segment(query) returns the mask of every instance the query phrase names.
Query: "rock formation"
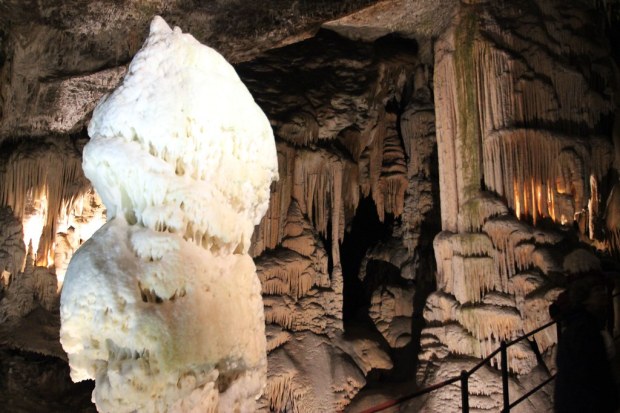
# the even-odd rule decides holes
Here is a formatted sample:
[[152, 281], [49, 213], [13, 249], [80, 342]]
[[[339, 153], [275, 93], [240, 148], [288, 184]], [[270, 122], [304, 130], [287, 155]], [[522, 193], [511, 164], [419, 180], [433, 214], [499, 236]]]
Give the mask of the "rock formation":
[[[434, 240], [438, 291], [428, 298], [424, 316], [429, 324], [423, 331], [420, 376], [427, 382], [440, 378], [449, 364], [454, 372], [466, 369], [470, 361], [461, 356], [484, 358], [497, 348], [502, 340], [509, 341], [550, 321], [547, 308], [562, 290], [562, 281], [566, 275], [601, 268], [593, 253], [576, 245], [567, 232], [573, 226], [587, 239], [595, 239], [594, 223], [602, 213], [598, 190], [604, 188], [613, 160], [611, 139], [599, 135], [613, 106], [608, 88], [612, 65], [603, 46], [592, 37], [596, 22], [582, 9], [553, 2], [540, 2], [522, 10], [520, 5], [487, 3], [462, 5], [455, 21], [436, 44], [434, 81], [441, 196], [442, 231]], [[552, 349], [557, 340], [554, 327], [536, 334], [530, 342], [524, 340], [508, 349], [508, 368], [524, 383], [532, 383], [527, 375], [539, 366], [536, 350], [553, 366]], [[501, 408], [500, 389], [488, 389], [469, 402], [478, 411], [495, 411]], [[453, 411], [460, 408], [460, 399], [440, 394], [451, 390], [445, 388], [431, 398], [424, 411]], [[559, 23], [558, 12], [574, 16], [569, 24]], [[518, 16], [524, 23], [519, 25], [507, 23]]]
[[199, 44], [192, 36], [170, 28], [161, 17], [154, 17], [146, 43], [133, 60], [121, 85], [98, 104], [88, 128], [91, 139], [84, 149], [83, 170], [107, 206], [107, 222], [71, 258], [62, 292], [60, 341], [68, 355], [72, 380], [96, 379], [93, 400], [101, 412], [214, 411], [251, 411], [265, 384], [266, 357], [264, 323], [260, 286], [251, 257], [247, 253], [252, 232], [267, 208], [270, 183], [277, 178], [275, 143], [268, 121], [230, 65], [214, 50]]
[[[10, 358], [0, 365], [0, 376], [18, 368], [25, 374], [13, 383], [36, 383], [26, 375], [26, 361], [54, 367], [54, 378], [67, 357], [59, 345], [59, 292], [68, 260], [92, 234], [105, 217], [126, 216], [127, 232], [142, 225], [160, 235], [202, 239], [212, 254], [232, 240], [212, 240], [192, 222], [191, 231], [175, 231], [188, 223], [167, 209], [147, 208], [151, 199], [135, 198], [147, 178], [126, 179], [120, 168], [112, 168], [128, 194], [116, 206], [115, 195], [91, 186], [80, 168], [83, 157], [90, 166], [96, 138], [83, 153], [89, 123], [98, 100], [118, 87], [145, 36], [151, 17], [157, 13], [223, 53], [268, 118], [275, 137], [279, 180], [271, 185], [269, 205], [261, 224], [243, 229], [243, 247], [255, 261], [262, 290], [268, 369], [258, 411], [284, 412], [356, 411], [455, 375], [477, 363], [500, 344], [549, 321], [547, 306], [563, 289], [568, 278], [591, 269], [620, 268], [620, 192], [618, 184], [620, 122], [616, 121], [619, 2], [539, 0], [491, 1], [416, 0], [265, 1], [257, 5], [235, 0], [212, 2], [181, 0], [110, 1], [52, 0], [45, 3], [9, 1], [0, 4], [0, 352]], [[555, 331], [552, 327], [509, 349], [511, 400], [515, 399], [554, 371]], [[56, 392], [29, 397], [0, 383], [0, 401], [10, 410], [27, 411], [36, 399], [48, 412], [94, 411], [84, 394], [92, 392], [92, 384], [59, 384]], [[502, 401], [497, 357], [469, 379], [470, 410], [499, 411]], [[402, 411], [459, 411], [461, 390], [455, 385], [402, 405]], [[169, 305], [177, 285], [150, 284], [141, 276], [142, 293], [134, 298], [137, 304], [158, 308]], [[145, 145], [145, 152], [171, 162], [179, 150], [145, 143], [141, 136], [163, 134], [152, 121], [132, 145]], [[546, 386], [514, 411], [549, 411], [551, 386]], [[139, 235], [127, 240], [129, 253], [141, 245]], [[117, 360], [118, 365], [146, 363], [142, 358]], [[175, 172], [190, 174], [184, 165], [166, 163]], [[125, 199], [136, 205], [137, 214], [127, 213]], [[150, 194], [164, 193], [162, 183]], [[122, 161], [110, 156], [111, 166]], [[246, 117], [238, 107], [235, 116]]]

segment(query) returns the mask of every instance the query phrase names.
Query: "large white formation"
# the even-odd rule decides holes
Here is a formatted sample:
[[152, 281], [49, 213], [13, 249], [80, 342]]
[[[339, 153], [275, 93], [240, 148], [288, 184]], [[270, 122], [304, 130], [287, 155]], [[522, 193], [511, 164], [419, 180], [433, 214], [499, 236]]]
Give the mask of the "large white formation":
[[93, 398], [100, 412], [214, 412], [251, 411], [266, 382], [266, 343], [261, 287], [248, 250], [253, 229], [268, 208], [271, 182], [277, 178], [277, 158], [271, 125], [231, 66], [218, 54], [178, 28], [171, 29], [160, 17], [153, 18], [150, 35], [130, 65], [123, 83], [97, 106], [88, 129], [91, 139], [84, 149], [83, 169], [106, 205], [108, 222], [75, 253], [68, 267], [61, 298], [61, 342], [69, 357], [72, 380], [96, 379]]

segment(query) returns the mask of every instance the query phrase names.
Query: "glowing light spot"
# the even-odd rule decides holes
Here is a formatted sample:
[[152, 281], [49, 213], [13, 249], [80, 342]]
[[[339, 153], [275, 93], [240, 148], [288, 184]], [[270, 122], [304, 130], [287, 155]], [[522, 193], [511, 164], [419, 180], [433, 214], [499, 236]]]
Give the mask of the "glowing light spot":
[[24, 243], [27, 249], [32, 245], [32, 252], [35, 258], [37, 253], [40, 241], [47, 218], [48, 204], [46, 196], [43, 194], [38, 197], [32, 196], [31, 193], [29, 197], [31, 200], [26, 208], [26, 214], [22, 222], [24, 237]]

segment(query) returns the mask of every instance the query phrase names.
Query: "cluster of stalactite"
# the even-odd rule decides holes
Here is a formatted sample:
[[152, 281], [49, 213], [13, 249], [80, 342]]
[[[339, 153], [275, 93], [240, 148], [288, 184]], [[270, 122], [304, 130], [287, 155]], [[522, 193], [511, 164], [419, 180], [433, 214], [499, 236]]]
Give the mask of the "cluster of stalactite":
[[[582, 27], [589, 27], [597, 33], [590, 12], [575, 6], [567, 7], [555, 1], [545, 2], [544, 13], [526, 12], [531, 23], [505, 24], [508, 19], [524, 17], [518, 4], [462, 5], [453, 26], [438, 40], [435, 57], [435, 87], [442, 216], [442, 232], [435, 238], [434, 247], [437, 264], [437, 291], [426, 301], [425, 318], [430, 325], [423, 331], [420, 377], [426, 377], [442, 363], [460, 363], [454, 354], [483, 358], [497, 348], [502, 340], [509, 341], [550, 321], [548, 306], [562, 290], [560, 281], [565, 275], [601, 268], [593, 252], [569, 239], [574, 227], [583, 235], [581, 239], [599, 246], [604, 199], [610, 191], [605, 186], [613, 161], [613, 145], [604, 122], [613, 109], [609, 87], [609, 60], [605, 61], [604, 41], [596, 45], [582, 35]], [[530, 346], [518, 345], [508, 351], [508, 367], [518, 375], [536, 374], [538, 361]], [[557, 341], [555, 329], [545, 329], [534, 336], [537, 348], [548, 362], [553, 362], [551, 349]], [[556, 17], [561, 10], [580, 18], [563, 26]], [[483, 410], [497, 408], [491, 397], [475, 406]], [[598, 61], [595, 68], [588, 63]], [[608, 219], [608, 228], [615, 225]]]
[[9, 206], [15, 215], [24, 225], [24, 240], [27, 246], [31, 245], [38, 265], [47, 265], [53, 263], [53, 249], [58, 227], [58, 221], [61, 215], [66, 216], [73, 207], [74, 203], [82, 197], [89, 187], [82, 171], [79, 150], [67, 140], [54, 140], [50, 139], [30, 145], [23, 145], [10, 152], [0, 168], [0, 205]]

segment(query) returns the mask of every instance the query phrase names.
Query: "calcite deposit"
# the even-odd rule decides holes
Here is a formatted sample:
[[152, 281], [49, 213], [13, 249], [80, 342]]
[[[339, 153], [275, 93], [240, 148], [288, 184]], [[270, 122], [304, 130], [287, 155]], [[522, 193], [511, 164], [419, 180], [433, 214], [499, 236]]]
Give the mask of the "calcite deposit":
[[61, 295], [61, 342], [68, 355], [72, 380], [96, 379], [93, 400], [101, 412], [217, 411], [252, 411], [265, 386], [266, 346], [263, 307], [255, 266], [248, 253], [252, 231], [267, 209], [270, 183], [278, 177], [275, 146], [270, 125], [231, 66], [216, 51], [200, 44], [190, 35], [169, 27], [161, 17], [153, 18], [148, 39], [133, 60], [121, 85], [98, 104], [88, 128], [91, 139], [84, 149], [83, 169], [107, 207], [107, 222], [72, 256]]
[[[73, 385], [68, 375], [67, 355], [59, 344], [59, 296], [124, 296], [112, 305], [76, 301], [75, 312], [120, 326], [116, 330], [79, 328], [87, 334], [110, 334], [114, 342], [62, 338], [72, 348], [71, 362], [85, 378], [98, 369], [112, 378], [112, 388], [99, 379], [96, 392], [100, 406], [123, 377], [113, 369], [122, 369], [139, 386], [153, 388], [162, 396], [150, 405], [162, 409], [178, 397], [197, 406], [212, 395], [222, 403], [248, 400], [250, 411], [297, 412], [358, 411], [459, 374], [495, 350], [502, 340], [511, 340], [550, 321], [548, 305], [581, 273], [602, 269], [608, 276], [620, 272], [620, 123], [617, 119], [620, 1], [549, 0], [341, 0], [337, 1], [49, 0], [44, 2], [0, 1], [0, 378], [0, 403], [7, 411], [94, 412], [90, 379]], [[245, 295], [254, 307], [251, 318], [264, 311], [265, 332], [266, 378], [252, 381], [246, 396], [235, 391], [239, 363], [200, 364], [185, 370], [176, 350], [165, 354], [147, 343], [173, 343], [171, 330], [193, 345], [183, 326], [216, 333], [206, 316], [180, 320], [171, 308], [216, 312], [220, 320], [242, 321], [224, 313]], [[204, 51], [163, 60], [139, 51], [155, 14], [214, 48], [228, 60], [268, 119], [257, 126], [242, 99], [226, 88], [234, 75], [214, 56], [218, 74], [195, 67]], [[556, 330], [553, 326], [508, 349], [511, 401], [555, 372]], [[470, 412], [500, 411], [503, 400], [497, 356], [469, 379]], [[458, 383], [400, 405], [402, 411], [453, 412], [461, 409]], [[216, 276], [235, 261], [249, 273], [253, 265], [245, 252], [255, 261], [257, 278], [247, 290], [225, 283], [241, 280]], [[550, 411], [553, 387], [548, 384], [513, 410], [522, 413]], [[104, 280], [81, 289], [65, 283], [92, 266]], [[272, 130], [275, 146], [268, 155], [258, 152], [262, 127]], [[271, 183], [253, 166], [266, 165], [273, 175], [277, 166], [279, 180]], [[186, 356], [212, 360], [219, 345]], [[147, 389], [113, 403], [138, 403]], [[211, 284], [232, 295], [221, 305]], [[140, 341], [122, 342], [123, 326]], [[216, 307], [198, 306], [208, 294]], [[90, 237], [108, 216], [109, 223], [94, 238]], [[264, 359], [256, 359], [256, 371], [264, 371]], [[205, 74], [195, 84], [189, 72]], [[258, 181], [264, 182], [263, 192], [253, 190]], [[242, 354], [232, 344], [228, 355]], [[149, 42], [163, 51], [167, 43]], [[201, 297], [189, 292], [209, 288]], [[104, 95], [107, 103], [92, 112]], [[91, 364], [89, 356], [106, 362]]]

